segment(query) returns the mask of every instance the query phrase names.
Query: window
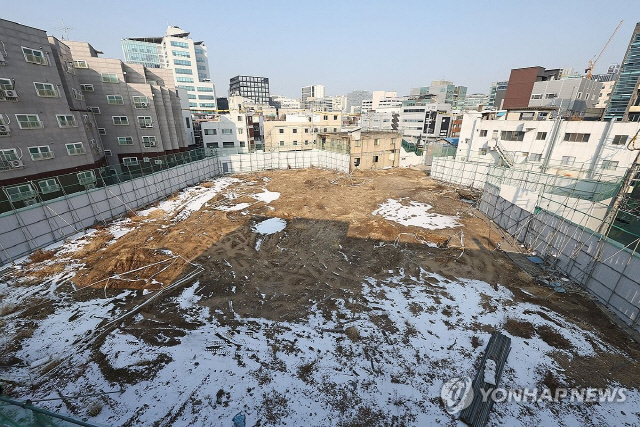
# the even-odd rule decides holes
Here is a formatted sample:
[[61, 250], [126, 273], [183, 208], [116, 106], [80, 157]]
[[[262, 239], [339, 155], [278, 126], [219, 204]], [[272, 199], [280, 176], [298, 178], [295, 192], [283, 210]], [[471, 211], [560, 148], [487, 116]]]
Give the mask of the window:
[[185, 48], [189, 48], [189, 47], [188, 43], [184, 42], [174, 41], [172, 41], [170, 42], [171, 46], [176, 47]]
[[78, 173], [77, 174], [78, 180], [81, 185], [88, 185], [96, 182], [96, 178], [94, 172], [90, 170], [89, 171], [85, 171]]
[[620, 162], [616, 161], [603, 160], [602, 165], [602, 169], [605, 170], [613, 170], [617, 169], [619, 163]]
[[547, 94], [545, 96], [546, 99], [553, 99], [557, 97], [557, 94], [551, 93]]
[[279, 141], [279, 145], [282, 146], [286, 145], [285, 144], [284, 141]]
[[[198, 98], [202, 100], [213, 100], [216, 98], [212, 95], [199, 95]], [[195, 99], [195, 94], [194, 97]]]
[[56, 115], [59, 127], [61, 128], [78, 127], [75, 116], [71, 115]]
[[105, 151], [104, 149], [105, 156], [112, 156], [112, 151], [107, 149]]
[[[192, 64], [190, 60], [188, 60], [174, 59], [173, 61], [175, 65], [187, 66], [191, 66], [191, 64]], [[186, 73], [189, 74], [191, 73]], [[189, 71], [191, 71], [190, 69]]]
[[328, 115], [324, 115], [323, 118], [323, 120], [328, 120]]
[[74, 60], [73, 63], [75, 68], [85, 69], [89, 68], [86, 60]]
[[142, 136], [142, 141], [145, 148], [154, 147], [156, 146], [156, 137], [154, 136]]
[[542, 94], [532, 94], [531, 97], [532, 100], [537, 100], [542, 99]]
[[112, 116], [113, 124], [116, 125], [129, 125], [128, 118], [127, 116]]
[[126, 166], [134, 166], [139, 164], [139, 162], [138, 158], [134, 157], [123, 157], [123, 165]]
[[235, 146], [234, 142], [232, 141], [230, 142], [227, 141], [223, 142], [223, 148], [231, 148]]
[[47, 59], [42, 51], [28, 48], [22, 47], [23, 54], [26, 62], [33, 63], [41, 65], [48, 65]]
[[304, 145], [309, 145], [309, 140], [305, 140], [304, 143]]
[[293, 140], [295, 141], [292, 141], [292, 145], [298, 145], [298, 141], [297, 140]]
[[189, 77], [176, 77], [177, 82], [188, 83], [194, 83], [194, 79]]
[[102, 73], [101, 76], [102, 82], [109, 83], [118, 83], [119, 81], [117, 74], [113, 73]]
[[151, 128], [153, 127], [152, 118], [149, 116], [139, 116], [137, 117], [138, 123], [140, 128]]
[[117, 138], [119, 146], [120, 145], [133, 145], [133, 139], [131, 136], [128, 136], [124, 137], [119, 137]]
[[309, 133], [309, 129], [307, 128], [305, 128], [304, 131], [305, 134], [308, 134]]
[[217, 135], [217, 129], [204, 129], [204, 134], [207, 135]]
[[18, 160], [17, 152], [15, 148], [10, 148], [12, 149], [1, 149], [0, 152], [0, 161], [4, 161], [7, 162], [13, 160]]
[[565, 133], [564, 137], [564, 141], [575, 142], [588, 142], [589, 138], [590, 138], [590, 134], [582, 133]]
[[282, 129], [279, 129], [279, 133], [282, 134], [284, 133], [284, 129], [280, 128]]
[[5, 90], [13, 90], [14, 88], [14, 86], [12, 80], [4, 78], [0, 78], [0, 89]]
[[195, 87], [193, 86], [181, 85], [179, 85], [176, 87], [187, 90], [188, 91], [195, 91]]
[[5, 188], [5, 191], [10, 201], [13, 202], [34, 198], [37, 194], [30, 184], [24, 184], [16, 186]]
[[205, 108], [215, 108], [215, 104], [213, 103], [200, 103], [200, 107]]
[[39, 129], [44, 127], [42, 122], [39, 119], [39, 115], [16, 114], [16, 118], [18, 122], [20, 129]]
[[29, 152], [32, 160], [37, 161], [41, 160], [45, 160], [54, 158], [54, 153], [50, 150], [49, 146], [35, 146], [33, 147], [28, 147]]
[[191, 69], [175, 68], [174, 71], [177, 74], [186, 74], [190, 75], [194, 73], [192, 71]]
[[98, 115], [101, 114], [100, 108], [98, 107], [88, 107], [86, 108], [94, 114], [94, 115]]
[[521, 131], [502, 131], [501, 134], [501, 139], [505, 141], [523, 141], [525, 132]]
[[240, 141], [240, 147], [246, 147], [246, 143], [244, 141]]
[[612, 141], [612, 145], [625, 145], [626, 142], [628, 138], [628, 135], [615, 135]]
[[190, 58], [190, 53], [185, 51], [172, 50], [173, 57], [174, 56]]
[[85, 150], [82, 142], [78, 142], [76, 143], [72, 143], [66, 144], [66, 148], [69, 155], [80, 155], [85, 154]]
[[575, 161], [575, 157], [571, 156], [563, 156], [562, 159], [561, 164], [564, 165], [573, 165]]
[[479, 136], [482, 137], [486, 137], [488, 133], [488, 130], [480, 130], [480, 132]]
[[337, 120], [338, 118], [337, 114], [336, 116], [335, 114], [333, 117], [333, 120]]
[[38, 185], [42, 194], [46, 194], [54, 192], [59, 191], [60, 187], [58, 183], [55, 178], [51, 178], [53, 179], [49, 179], [38, 181]]
[[381, 139], [378, 138], [374, 139], [374, 144], [375, 146], [379, 146], [380, 144], [380, 140]]
[[41, 97], [57, 97], [58, 93], [54, 85], [49, 83], [42, 83], [34, 82], [34, 85], [38, 96]]
[[107, 100], [108, 104], [113, 105], [124, 105], [123, 97], [119, 95], [107, 95]]
[[541, 161], [541, 154], [537, 153], [532, 153], [528, 155], [528, 160], [533, 162], [537, 162]]
[[148, 108], [149, 105], [147, 96], [133, 96], [132, 99], [134, 104], [134, 108], [139, 109], [144, 109]]
[[379, 156], [375, 155], [377, 156], [373, 156], [373, 162], [376, 163], [379, 161]]
[[189, 94], [191, 93], [187, 94], [187, 98], [190, 99], [197, 99], [197, 96], [194, 94]]
[[74, 98], [81, 101], [84, 100], [84, 95], [78, 90], [74, 88], [71, 88], [72, 94]]
[[242, 134], [243, 134], [243, 130], [242, 128], [238, 128], [237, 130], [239, 135]]
[[547, 132], [537, 132], [536, 136], [536, 140], [545, 140], [547, 136]]
[[213, 92], [213, 88], [207, 87], [197, 87], [197, 90], [201, 92]]
[[218, 148], [219, 146], [218, 142], [209, 143], [211, 142], [205, 144], [207, 148]]
[[360, 165], [360, 158], [354, 158], [354, 166], [357, 167]]
[[232, 133], [232, 129], [222, 129], [222, 130], [221, 134], [224, 135], [231, 135]]
[[104, 128], [98, 128], [98, 133], [101, 135], [106, 135], [106, 129]]

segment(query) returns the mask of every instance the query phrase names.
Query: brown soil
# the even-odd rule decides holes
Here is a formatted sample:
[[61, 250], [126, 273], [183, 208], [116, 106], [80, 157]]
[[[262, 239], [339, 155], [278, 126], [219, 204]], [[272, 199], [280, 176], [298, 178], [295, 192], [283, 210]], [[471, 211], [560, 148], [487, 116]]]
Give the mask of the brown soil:
[[[158, 210], [145, 217], [130, 215], [131, 223], [138, 227], [110, 245], [111, 236], [105, 229], [73, 257], [85, 265], [72, 280], [90, 295], [93, 289], [113, 288], [155, 289], [167, 286], [199, 264], [205, 269], [198, 277], [200, 303], [209, 307], [221, 323], [233, 323], [236, 316], [293, 321], [306, 318], [314, 306], [329, 320], [335, 315], [336, 300], [343, 299], [352, 311], [370, 310], [371, 302], [363, 299], [360, 291], [364, 277], [384, 278], [396, 275], [400, 269], [415, 276], [421, 268], [452, 280], [459, 278], [479, 279], [494, 285], [501, 284], [513, 291], [515, 300], [534, 303], [566, 316], [568, 320], [593, 333], [611, 346], [611, 351], [596, 358], [598, 362], [566, 356], [556, 358], [569, 381], [579, 383], [585, 378], [597, 382], [615, 381], [636, 387], [640, 382], [640, 372], [636, 362], [640, 357], [640, 347], [611, 323], [591, 300], [579, 294], [549, 294], [549, 289], [540, 287], [502, 252], [494, 250], [500, 242], [504, 250], [512, 250], [497, 227], [460, 198], [471, 199], [474, 195], [435, 183], [420, 171], [403, 169], [361, 172], [350, 179], [330, 171], [309, 169], [267, 172], [238, 176], [243, 181], [232, 188], [238, 194], [260, 192], [262, 187], [281, 193], [281, 198], [269, 204], [245, 197], [233, 200], [232, 205], [244, 201], [253, 203], [246, 214], [216, 210], [211, 206], [225, 201], [225, 191], [183, 221], [174, 223], [176, 212], [168, 214]], [[432, 212], [458, 216], [463, 228], [430, 231], [420, 228], [403, 226], [371, 213], [389, 198], [424, 202], [433, 206]], [[176, 335], [166, 332], [168, 324], [190, 328], [169, 298], [182, 291], [178, 289], [144, 307], [141, 313], [146, 319], [129, 332], [153, 343], [161, 335], [171, 344]], [[526, 338], [537, 334], [551, 345], [568, 348], [569, 343], [551, 327], [532, 330], [530, 324], [509, 318], [505, 327], [510, 334]], [[262, 237], [252, 231], [252, 226], [269, 216], [287, 219], [285, 231]], [[426, 281], [425, 292], [439, 296], [442, 291], [436, 284]], [[415, 303], [410, 310], [455, 310], [455, 307], [424, 307]], [[372, 316], [382, 329], [393, 327], [388, 318]], [[448, 247], [434, 248], [421, 244], [420, 239], [441, 244], [449, 241]], [[488, 297], [481, 301], [486, 311], [496, 310]], [[53, 266], [40, 270], [37, 276], [44, 277], [59, 267]], [[349, 330], [348, 339], [358, 340], [357, 330]], [[459, 230], [464, 230], [464, 254], [460, 244]], [[300, 375], [304, 376], [314, 367], [301, 367]]]

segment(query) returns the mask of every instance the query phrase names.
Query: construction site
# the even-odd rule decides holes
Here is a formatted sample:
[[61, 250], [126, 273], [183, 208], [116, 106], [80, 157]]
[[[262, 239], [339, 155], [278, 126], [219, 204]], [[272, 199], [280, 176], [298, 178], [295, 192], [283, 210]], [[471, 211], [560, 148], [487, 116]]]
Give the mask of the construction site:
[[[534, 225], [558, 209], [522, 209], [508, 202], [506, 174], [490, 169], [487, 188], [464, 181], [464, 168], [437, 169], [449, 159], [434, 159], [433, 178], [417, 168], [349, 172], [336, 156], [329, 167], [286, 160], [275, 170], [249, 170], [197, 180], [195, 173], [181, 189], [167, 187], [168, 198], [145, 203], [148, 191], [138, 186], [139, 203], [133, 203], [120, 192], [123, 213], [82, 228], [83, 218], [66, 216], [58, 208], [39, 222], [69, 228], [57, 243], [32, 243], [33, 252], [5, 264], [0, 285], [0, 378], [4, 394], [14, 402], [30, 401], [27, 406], [3, 405], [1, 421], [13, 426], [35, 415], [35, 407], [94, 425], [231, 425], [239, 416], [249, 425], [297, 424], [346, 426], [458, 424], [446, 411], [439, 394], [444, 383], [454, 377], [474, 376], [496, 331], [511, 339], [500, 384], [506, 388], [625, 388], [625, 402], [503, 402], [494, 404], [487, 425], [636, 425], [640, 416], [639, 343], [633, 339], [635, 317], [610, 295], [609, 304], [573, 272], [598, 244], [567, 244], [567, 240], [601, 236], [589, 221], [595, 210], [559, 222], [552, 239]], [[601, 265], [615, 259], [623, 277], [611, 292], [632, 306], [637, 303], [621, 291], [638, 255], [621, 243], [616, 253], [600, 257]], [[565, 265], [559, 250], [553, 263], [548, 248], [558, 247], [574, 254], [571, 266]], [[30, 237], [47, 235], [30, 227]], [[593, 280], [605, 281], [597, 273], [587, 271]], [[151, 180], [163, 191], [162, 180]]]

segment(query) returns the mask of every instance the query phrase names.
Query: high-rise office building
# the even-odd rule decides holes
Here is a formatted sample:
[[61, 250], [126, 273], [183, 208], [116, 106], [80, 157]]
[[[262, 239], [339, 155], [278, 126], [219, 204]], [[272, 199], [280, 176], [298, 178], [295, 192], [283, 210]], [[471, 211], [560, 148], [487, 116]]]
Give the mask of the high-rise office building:
[[173, 70], [176, 87], [187, 90], [189, 101], [189, 106], [192, 112], [201, 113], [213, 112], [217, 109], [215, 87], [211, 80], [206, 45], [201, 41], [195, 41], [189, 37], [190, 33], [175, 26], [169, 26], [164, 36], [160, 37], [126, 38], [122, 40], [122, 47], [126, 63], [141, 64], [148, 68], [165, 68]]
[[640, 23], [637, 23], [633, 33], [625, 55], [612, 93], [611, 98], [604, 115], [604, 120], [609, 120], [614, 119], [621, 120], [625, 114], [627, 107], [636, 88], [640, 77]]
[[257, 104], [269, 104], [270, 97], [269, 84], [269, 79], [265, 77], [245, 76], [236, 76], [230, 79], [229, 93], [229, 97], [236, 96], [240, 96], [251, 100]]

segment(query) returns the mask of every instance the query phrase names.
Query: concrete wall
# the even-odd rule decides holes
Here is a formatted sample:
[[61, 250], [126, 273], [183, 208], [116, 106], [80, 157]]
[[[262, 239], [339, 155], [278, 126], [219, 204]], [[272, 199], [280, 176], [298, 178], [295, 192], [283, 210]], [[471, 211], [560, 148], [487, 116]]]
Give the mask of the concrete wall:
[[301, 152], [296, 151], [286, 152], [240, 154], [217, 157], [211, 157], [110, 186], [99, 188], [44, 202], [0, 215], [0, 265], [6, 264], [18, 258], [75, 234], [101, 221], [106, 221], [166, 197], [176, 191], [209, 178], [226, 173], [250, 172], [273, 169], [286, 169], [316, 167], [331, 169], [340, 172], [349, 172], [350, 155], [318, 150]]
[[497, 224], [533, 251], [537, 251], [541, 257], [555, 260], [555, 267], [562, 271], [582, 286], [630, 326], [640, 331], [640, 284], [637, 280], [640, 276], [640, 255], [635, 251], [590, 230], [545, 210], [533, 214], [500, 197], [500, 189], [487, 183], [479, 208], [484, 213]]

